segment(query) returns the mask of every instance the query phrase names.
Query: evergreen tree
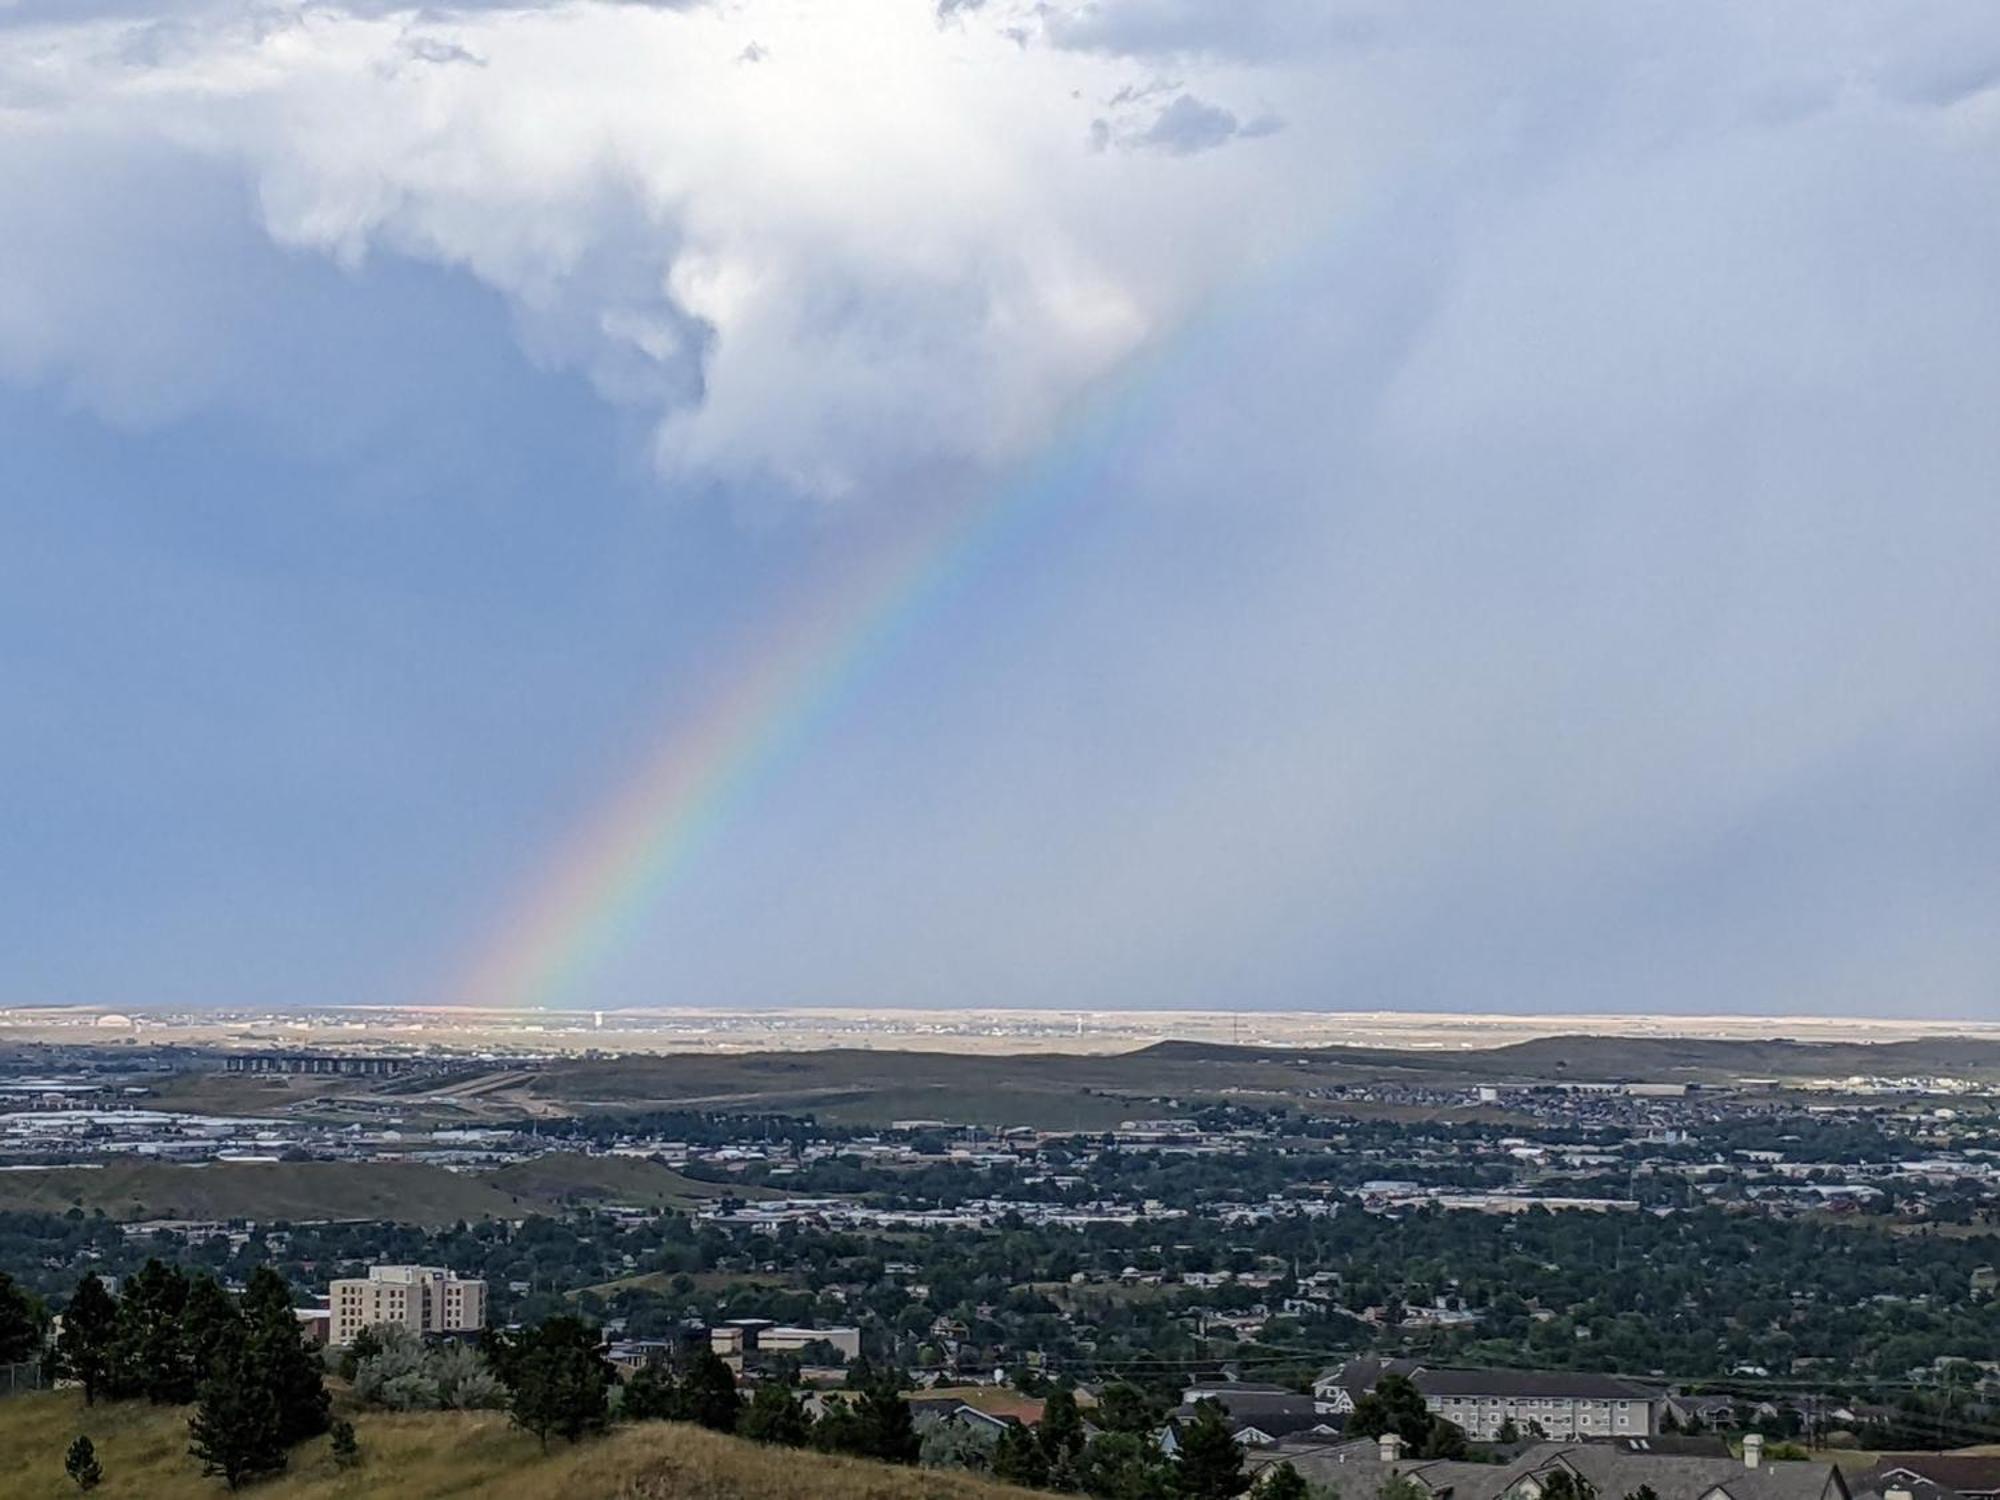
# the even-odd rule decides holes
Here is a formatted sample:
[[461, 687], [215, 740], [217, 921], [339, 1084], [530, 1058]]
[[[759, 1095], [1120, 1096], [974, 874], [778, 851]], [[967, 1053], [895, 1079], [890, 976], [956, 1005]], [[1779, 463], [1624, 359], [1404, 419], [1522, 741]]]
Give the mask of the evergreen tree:
[[1432, 1416], [1422, 1395], [1407, 1376], [1385, 1375], [1374, 1388], [1357, 1400], [1343, 1430], [1350, 1437], [1374, 1437], [1393, 1432], [1401, 1437], [1408, 1452], [1415, 1457], [1430, 1436]]
[[1291, 1463], [1284, 1462], [1267, 1469], [1261, 1477], [1255, 1490], [1255, 1500], [1310, 1500], [1310, 1486]]
[[638, 1421], [656, 1420], [674, 1417], [678, 1414], [680, 1392], [672, 1379], [655, 1367], [647, 1366], [633, 1373], [624, 1383], [620, 1414], [625, 1420]]
[[1045, 1399], [1043, 1415], [1037, 1427], [1036, 1435], [1052, 1469], [1072, 1461], [1083, 1447], [1085, 1439], [1082, 1420], [1073, 1393], [1067, 1389], [1055, 1388]]
[[1158, 1409], [1139, 1388], [1128, 1383], [1120, 1382], [1105, 1387], [1094, 1411], [1095, 1424], [1103, 1431], [1147, 1435], [1158, 1430], [1161, 1419]]
[[120, 1298], [118, 1350], [110, 1393], [142, 1395], [155, 1403], [184, 1404], [195, 1396], [196, 1374], [185, 1348], [181, 1316], [188, 1296], [187, 1279], [180, 1271], [152, 1258], [128, 1281]]
[[1047, 1482], [1050, 1464], [1042, 1446], [1027, 1427], [1011, 1422], [1000, 1435], [992, 1454], [992, 1475], [1002, 1482], [1029, 1488], [1039, 1488]]
[[250, 1275], [244, 1298], [244, 1316], [252, 1365], [278, 1406], [280, 1440], [286, 1447], [327, 1431], [330, 1418], [330, 1399], [324, 1387], [323, 1363], [309, 1343], [294, 1310], [290, 1288], [283, 1278], [268, 1267], [259, 1267]]
[[339, 1357], [338, 1372], [343, 1380], [354, 1382], [362, 1362], [382, 1353], [382, 1338], [374, 1325], [367, 1325], [360, 1329], [354, 1338], [342, 1351]]
[[198, 1385], [196, 1411], [189, 1421], [190, 1454], [201, 1461], [204, 1474], [220, 1474], [231, 1491], [239, 1487], [245, 1479], [281, 1470], [287, 1464], [278, 1401], [262, 1379], [247, 1336], [240, 1329], [224, 1336], [213, 1352], [207, 1376]]
[[596, 1331], [575, 1316], [561, 1315], [549, 1318], [520, 1336], [507, 1360], [512, 1376], [512, 1412], [517, 1423], [537, 1436], [545, 1450], [551, 1433], [574, 1442], [593, 1431], [602, 1431], [608, 1423], [608, 1393], [613, 1374]]
[[811, 1434], [811, 1420], [791, 1391], [776, 1383], [768, 1383], [758, 1387], [742, 1411], [737, 1430], [740, 1436], [757, 1441], [793, 1447], [804, 1446]]
[[901, 1381], [892, 1373], [886, 1371], [875, 1376], [862, 1391], [857, 1411], [862, 1427], [866, 1455], [888, 1463], [915, 1464], [919, 1455], [920, 1441], [914, 1430], [909, 1404], [901, 1393]]
[[83, 1277], [63, 1312], [61, 1330], [56, 1343], [58, 1370], [81, 1384], [86, 1406], [93, 1404], [97, 1396], [107, 1388], [118, 1334], [118, 1307], [94, 1271]]
[[1541, 1480], [1543, 1500], [1595, 1500], [1596, 1492], [1594, 1487], [1588, 1480], [1565, 1469], [1557, 1468]]
[[103, 1478], [101, 1466], [95, 1454], [93, 1442], [87, 1436], [79, 1435], [67, 1449], [64, 1466], [67, 1476], [84, 1492], [96, 1487]]
[[1446, 1419], [1433, 1416], [1426, 1434], [1418, 1449], [1418, 1456], [1427, 1459], [1463, 1460], [1468, 1454], [1468, 1445], [1463, 1429]]
[[1178, 1491], [1187, 1500], [1233, 1500], [1250, 1486], [1243, 1465], [1243, 1452], [1233, 1435], [1221, 1407], [1213, 1399], [1198, 1401], [1194, 1417], [1181, 1429], [1175, 1465]]
[[1032, 1429], [1022, 1423], [1010, 1421], [1000, 1434], [991, 1454], [991, 1468], [995, 1478], [1010, 1484], [1039, 1488], [1048, 1483], [1050, 1464], [1047, 1452]]
[[362, 1460], [353, 1422], [343, 1419], [332, 1421], [330, 1428], [330, 1451], [335, 1466], [344, 1469], [357, 1467]]
[[693, 1422], [718, 1432], [735, 1432], [743, 1404], [736, 1387], [734, 1373], [726, 1362], [711, 1349], [703, 1348], [693, 1356], [681, 1374], [672, 1415], [681, 1420]]
[[1115, 1500], [1176, 1500], [1175, 1469], [1167, 1462], [1150, 1433], [1107, 1431], [1092, 1439], [1077, 1460], [1076, 1475], [1079, 1487], [1088, 1494]]
[[832, 1401], [811, 1428], [810, 1439], [813, 1446], [823, 1452], [867, 1456], [863, 1425], [854, 1404], [848, 1401]]
[[242, 1319], [233, 1300], [212, 1275], [204, 1273], [190, 1278], [179, 1318], [181, 1347], [192, 1374], [197, 1381], [205, 1377], [216, 1351], [232, 1337], [243, 1333]]
[[36, 1305], [8, 1274], [0, 1271], [0, 1364], [13, 1364], [32, 1360], [39, 1354], [43, 1341], [42, 1328]]

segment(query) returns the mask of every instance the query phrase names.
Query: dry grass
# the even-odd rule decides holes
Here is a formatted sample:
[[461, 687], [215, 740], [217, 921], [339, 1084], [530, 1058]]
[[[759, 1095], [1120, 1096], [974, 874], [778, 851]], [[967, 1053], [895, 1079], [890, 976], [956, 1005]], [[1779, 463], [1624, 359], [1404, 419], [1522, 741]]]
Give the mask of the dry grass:
[[471, 1176], [416, 1162], [278, 1162], [187, 1165], [114, 1159], [96, 1167], [56, 1167], [0, 1173], [0, 1208], [61, 1212], [72, 1206], [100, 1210], [114, 1219], [381, 1219], [420, 1224], [448, 1224], [460, 1218], [519, 1217], [541, 1206]]
[[[1028, 1492], [943, 1472], [905, 1469], [754, 1445], [672, 1422], [636, 1424], [574, 1448], [555, 1441], [545, 1457], [536, 1442], [496, 1413], [360, 1414], [355, 1418], [364, 1464], [346, 1472], [333, 1467], [324, 1438], [295, 1449], [288, 1472], [244, 1489], [259, 1500], [443, 1500], [453, 1496], [486, 1500], [766, 1500], [777, 1495], [831, 1500], [1023, 1500]], [[204, 1478], [186, 1450], [186, 1410], [117, 1402], [86, 1410], [75, 1392], [61, 1391], [0, 1400], [0, 1491], [11, 1500], [72, 1500], [77, 1493], [62, 1471], [64, 1452], [78, 1432], [91, 1436], [106, 1478], [94, 1496], [104, 1500], [212, 1500], [226, 1493], [219, 1479]]]

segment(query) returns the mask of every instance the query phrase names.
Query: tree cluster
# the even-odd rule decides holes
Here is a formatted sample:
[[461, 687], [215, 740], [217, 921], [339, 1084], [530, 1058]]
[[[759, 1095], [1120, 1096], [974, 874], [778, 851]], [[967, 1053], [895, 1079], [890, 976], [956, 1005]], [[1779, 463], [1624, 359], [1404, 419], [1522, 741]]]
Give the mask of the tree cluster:
[[292, 1445], [326, 1431], [330, 1418], [319, 1358], [299, 1325], [288, 1284], [268, 1267], [255, 1270], [239, 1300], [208, 1275], [193, 1276], [151, 1259], [113, 1299], [95, 1273], [83, 1277], [66, 1307], [54, 1352], [55, 1372], [79, 1381], [87, 1405], [101, 1398], [147, 1400], [162, 1404], [197, 1403], [189, 1422], [190, 1451], [208, 1473], [221, 1475], [232, 1490], [250, 1477], [283, 1469]]

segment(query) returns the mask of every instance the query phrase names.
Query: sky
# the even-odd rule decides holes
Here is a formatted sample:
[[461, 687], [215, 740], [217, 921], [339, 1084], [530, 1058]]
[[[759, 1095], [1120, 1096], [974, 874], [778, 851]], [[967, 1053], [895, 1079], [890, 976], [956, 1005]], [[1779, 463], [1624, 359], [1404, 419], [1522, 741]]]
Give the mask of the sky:
[[998, 1006], [2000, 1016], [2000, 7], [1963, 3], [1256, 0], [550, 0], [409, 7], [377, 0], [0, 0], [0, 1005]]

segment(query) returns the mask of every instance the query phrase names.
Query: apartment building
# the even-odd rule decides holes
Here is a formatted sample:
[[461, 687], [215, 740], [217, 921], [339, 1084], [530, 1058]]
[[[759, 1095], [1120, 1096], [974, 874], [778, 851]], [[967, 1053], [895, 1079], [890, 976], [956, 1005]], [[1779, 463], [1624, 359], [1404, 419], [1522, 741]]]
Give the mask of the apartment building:
[[1493, 1440], [1508, 1422], [1524, 1437], [1537, 1435], [1551, 1439], [1646, 1437], [1657, 1433], [1661, 1392], [1618, 1376], [1583, 1372], [1541, 1372], [1492, 1369], [1431, 1369], [1409, 1360], [1356, 1359], [1316, 1380], [1313, 1390], [1322, 1412], [1346, 1413], [1385, 1376], [1400, 1375], [1412, 1381], [1431, 1412], [1454, 1423], [1474, 1440]]
[[330, 1341], [337, 1345], [349, 1345], [364, 1327], [387, 1324], [399, 1325], [421, 1335], [478, 1331], [485, 1326], [487, 1289], [484, 1280], [459, 1278], [444, 1268], [408, 1265], [371, 1267], [366, 1278], [342, 1278], [330, 1282]]

